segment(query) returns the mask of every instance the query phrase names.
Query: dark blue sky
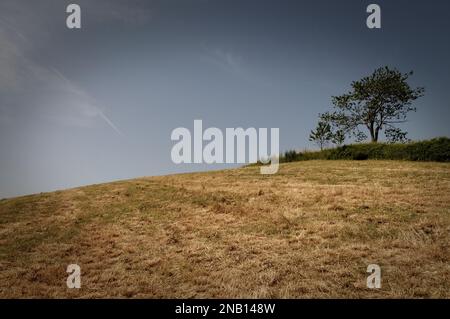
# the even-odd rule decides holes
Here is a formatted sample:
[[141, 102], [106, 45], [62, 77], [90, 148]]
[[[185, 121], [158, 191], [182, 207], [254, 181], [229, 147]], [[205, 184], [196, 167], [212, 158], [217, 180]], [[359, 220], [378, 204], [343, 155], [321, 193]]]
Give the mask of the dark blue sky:
[[[279, 127], [281, 150], [314, 148], [308, 140], [309, 131], [316, 125], [317, 114], [330, 108], [331, 96], [346, 93], [351, 82], [371, 73], [377, 67], [388, 65], [404, 71], [416, 71], [410, 82], [413, 86], [425, 86], [427, 94], [416, 103], [418, 109], [405, 127], [411, 139], [424, 139], [437, 136], [449, 136], [450, 66], [450, 32], [450, 1], [372, 1], [350, 0], [308, 1], [184, 0], [172, 1], [42, 0], [38, 1], [1, 0], [0, 12], [0, 198], [119, 179], [223, 167], [227, 166], [186, 165], [178, 166], [171, 162], [170, 151], [174, 143], [170, 139], [171, 130], [178, 127], [192, 128], [194, 119], [202, 119], [205, 127]], [[65, 8], [70, 3], [78, 3], [82, 9], [82, 30], [68, 30], [65, 25]], [[366, 6], [375, 2], [382, 7], [382, 30], [369, 30], [366, 26]]]

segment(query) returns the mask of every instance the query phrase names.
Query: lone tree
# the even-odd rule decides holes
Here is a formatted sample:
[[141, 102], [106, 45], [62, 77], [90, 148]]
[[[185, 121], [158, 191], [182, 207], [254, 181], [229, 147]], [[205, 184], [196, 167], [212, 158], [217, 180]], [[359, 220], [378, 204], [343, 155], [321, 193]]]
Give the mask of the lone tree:
[[321, 150], [328, 144], [328, 142], [332, 140], [333, 136], [331, 129], [331, 125], [328, 123], [324, 121], [319, 121], [317, 126], [316, 129], [311, 131], [309, 138], [309, 140], [314, 142], [319, 146]]
[[383, 67], [375, 70], [373, 74], [351, 84], [352, 90], [346, 94], [332, 97], [333, 107], [333, 111], [325, 113], [320, 115], [320, 121], [329, 123], [336, 132], [342, 131], [344, 135], [352, 134], [359, 141], [366, 139], [367, 135], [360, 129], [365, 128], [369, 131], [370, 137], [372, 142], [378, 142], [380, 131], [384, 130], [385, 136], [389, 142], [401, 142], [407, 140], [406, 135], [408, 133], [403, 131], [395, 125], [406, 122], [408, 113], [417, 109], [412, 106], [412, 102], [420, 97], [424, 95], [424, 88], [420, 87], [412, 89], [407, 81], [413, 72], [403, 74], [395, 68]]

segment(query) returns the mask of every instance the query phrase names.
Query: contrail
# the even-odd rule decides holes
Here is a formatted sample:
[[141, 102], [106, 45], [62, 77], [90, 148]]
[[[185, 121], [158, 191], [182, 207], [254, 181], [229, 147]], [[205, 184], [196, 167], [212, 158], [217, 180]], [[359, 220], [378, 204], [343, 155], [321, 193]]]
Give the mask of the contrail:
[[118, 129], [114, 123], [105, 115], [102, 111], [98, 110], [98, 114], [99, 114], [101, 118], [103, 118], [108, 125], [113, 129], [121, 136], [123, 136], [122, 132]]
[[[89, 114], [96, 115], [100, 116], [113, 130], [121, 136], [123, 136], [122, 132], [118, 128], [103, 112], [100, 108], [95, 105], [95, 100], [91, 97], [83, 90], [76, 85], [54, 67], [48, 67], [38, 64], [24, 56], [22, 58], [27, 62], [30, 68], [34, 71], [40, 73], [44, 72], [46, 73], [51, 73], [59, 79], [64, 88], [76, 94], [81, 97], [85, 100], [83, 104], [90, 109]], [[4, 18], [0, 16], [0, 32], [3, 29], [9, 30], [9, 32], [12, 32], [25, 42], [30, 45], [30, 40], [25, 36], [21, 32], [8, 22]]]
[[[75, 85], [67, 78], [55, 68], [50, 68], [57, 76], [65, 82], [69, 89], [77, 93], [78, 94], [88, 97], [88, 94], [79, 88]], [[93, 109], [94, 113], [99, 115], [113, 130], [121, 136], [125, 136], [123, 134], [117, 127], [103, 112], [100, 108], [94, 105], [90, 104], [90, 107]]]

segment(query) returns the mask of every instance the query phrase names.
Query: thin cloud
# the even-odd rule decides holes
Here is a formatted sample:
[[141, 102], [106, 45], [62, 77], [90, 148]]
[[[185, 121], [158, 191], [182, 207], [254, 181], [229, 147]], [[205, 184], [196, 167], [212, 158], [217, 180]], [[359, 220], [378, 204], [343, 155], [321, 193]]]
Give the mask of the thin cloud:
[[25, 42], [28, 43], [30, 43], [29, 39], [26, 37], [19, 31], [9, 23], [4, 20], [4, 19], [0, 17], [0, 27], [2, 27], [10, 30], [14, 33], [21, 39]]
[[225, 71], [237, 75], [243, 76], [245, 73], [242, 66], [243, 62], [243, 58], [231, 52], [216, 48], [217, 49], [210, 49], [206, 47], [203, 47], [205, 53], [205, 57], [211, 62]]
[[202, 46], [203, 56], [206, 60], [215, 65], [225, 72], [229, 73], [239, 78], [248, 82], [264, 86], [271, 86], [270, 82], [265, 79], [261, 76], [254, 74], [254, 72], [251, 72], [243, 57], [231, 51], [218, 48], [212, 49], [206, 46]]

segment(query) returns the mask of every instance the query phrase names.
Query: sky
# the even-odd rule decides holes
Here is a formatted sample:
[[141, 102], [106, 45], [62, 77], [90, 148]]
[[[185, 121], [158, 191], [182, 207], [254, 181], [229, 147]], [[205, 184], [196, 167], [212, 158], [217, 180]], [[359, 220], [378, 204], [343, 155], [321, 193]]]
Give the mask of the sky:
[[[405, 126], [411, 139], [426, 139], [438, 136], [450, 136], [448, 121], [450, 113], [450, 18], [450, 2], [446, 0], [421, 1], [401, 0], [392, 1], [332, 0], [297, 1], [277, 0], [165, 0], [161, 1], [77, 0], [0, 0], [0, 198], [43, 192], [91, 184], [138, 177], [225, 168], [231, 165], [174, 164], [170, 156], [172, 147], [171, 132], [178, 127], [193, 129], [194, 119], [202, 119], [204, 128], [280, 128], [280, 150], [316, 148], [308, 139], [309, 132], [316, 126], [318, 114], [330, 109], [332, 96], [347, 93], [351, 83], [385, 65], [398, 68], [402, 72], [414, 71], [409, 84], [426, 88], [425, 96], [414, 103], [417, 109]], [[381, 6], [382, 29], [368, 29], [366, 8], [372, 2]], [[66, 8], [71, 2], [81, 6], [81, 29], [68, 29]]]

